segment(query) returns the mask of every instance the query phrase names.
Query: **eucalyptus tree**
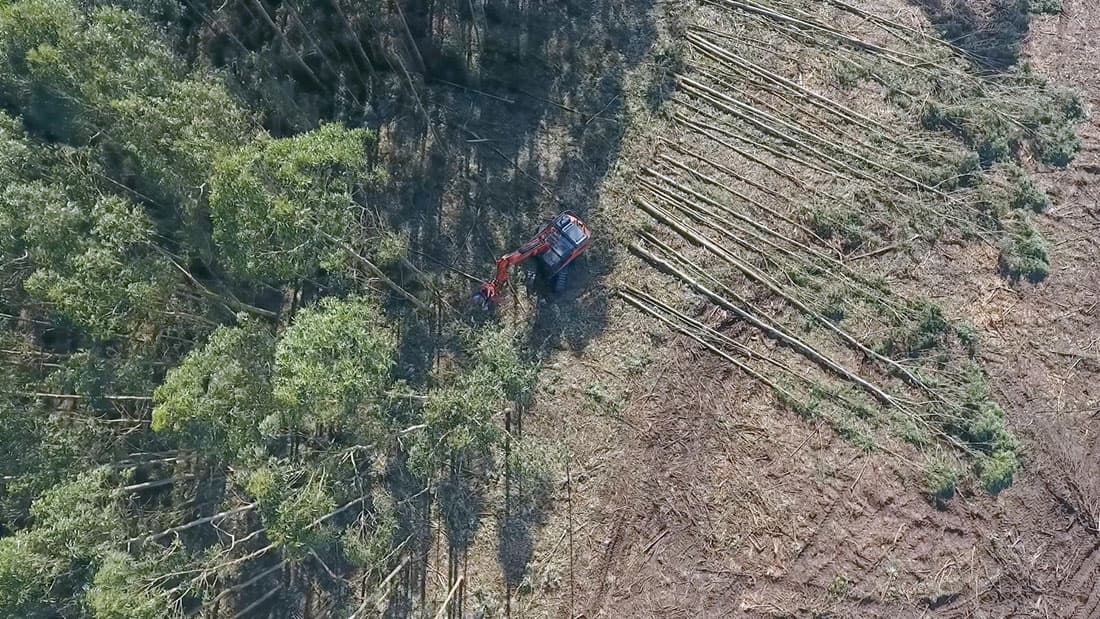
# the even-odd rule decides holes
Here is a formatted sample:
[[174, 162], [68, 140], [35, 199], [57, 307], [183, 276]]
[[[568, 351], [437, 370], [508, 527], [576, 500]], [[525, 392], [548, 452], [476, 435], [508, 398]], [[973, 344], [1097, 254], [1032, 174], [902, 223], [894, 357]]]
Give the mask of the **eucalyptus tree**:
[[19, 0], [0, 6], [0, 102], [23, 115], [30, 132], [69, 145], [90, 147], [115, 182], [136, 187], [138, 192], [169, 209], [176, 207], [193, 214], [201, 206], [203, 186], [214, 156], [223, 148], [243, 143], [255, 134], [254, 125], [222, 84], [209, 75], [189, 70], [168, 48], [144, 18], [128, 10], [106, 6], [85, 11], [72, 0]]
[[355, 197], [356, 191], [380, 178], [368, 163], [368, 150], [374, 138], [372, 132], [329, 124], [315, 131], [290, 138], [259, 140], [236, 151], [225, 153], [216, 163], [210, 181], [210, 207], [214, 240], [229, 271], [240, 278], [254, 278], [275, 282], [294, 282], [323, 268], [339, 269], [345, 261], [344, 252], [332, 239], [346, 239], [359, 225]]

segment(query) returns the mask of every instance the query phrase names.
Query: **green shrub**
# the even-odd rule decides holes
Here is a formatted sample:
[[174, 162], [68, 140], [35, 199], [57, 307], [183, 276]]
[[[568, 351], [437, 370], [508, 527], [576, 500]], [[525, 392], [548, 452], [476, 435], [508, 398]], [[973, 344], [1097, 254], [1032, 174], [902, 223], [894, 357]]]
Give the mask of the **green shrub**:
[[991, 455], [980, 458], [977, 463], [979, 478], [982, 485], [990, 494], [997, 494], [1010, 485], [1019, 466], [1015, 452], [1005, 450], [995, 452]]
[[864, 222], [858, 211], [843, 209], [834, 206], [817, 208], [812, 211], [810, 226], [816, 235], [826, 240], [837, 239], [844, 251], [850, 252], [862, 246], [866, 240], [866, 234], [864, 228]]
[[1064, 8], [1062, 0], [1029, 0], [1028, 8], [1031, 13], [1053, 15], [1061, 14]]
[[[977, 154], [982, 166], [988, 167], [998, 162], [1012, 160], [1022, 144], [1031, 144], [1041, 162], [1058, 167], [1067, 167], [1082, 146], [1075, 125], [1086, 117], [1085, 106], [1074, 91], [1050, 88], [1043, 79], [1033, 76], [1026, 67], [1010, 74], [1011, 85], [1002, 90], [980, 95], [963, 91], [947, 95], [955, 99], [951, 102], [928, 103], [921, 109], [920, 121], [926, 129], [946, 131], [955, 135]], [[1018, 118], [1020, 122], [1010, 122], [1006, 118]]]
[[1038, 213], [1047, 210], [1050, 205], [1050, 198], [1035, 182], [1033, 178], [1020, 170], [1019, 173], [1015, 175], [1011, 202], [1011, 206], [1016, 209], [1027, 210]]
[[828, 588], [830, 594], [837, 598], [843, 598], [847, 596], [850, 590], [851, 584], [845, 575], [838, 574]]
[[1004, 161], [1009, 159], [1016, 146], [1016, 142], [1010, 139], [1008, 136], [999, 134], [983, 135], [980, 140], [977, 141], [976, 146], [977, 153], [983, 165], [987, 166], [999, 161]]
[[941, 454], [929, 460], [925, 473], [925, 479], [930, 496], [935, 503], [941, 506], [955, 495], [959, 478], [959, 472], [946, 457]]
[[960, 400], [963, 405], [965, 414], [948, 424], [946, 429], [975, 448], [987, 454], [1002, 451], [1016, 452], [1019, 443], [1007, 428], [1004, 410], [993, 400], [988, 381], [983, 371], [976, 365], [971, 365], [965, 371], [965, 377]]
[[972, 414], [959, 428], [961, 437], [976, 447], [985, 451], [990, 451], [999, 446], [1011, 444], [1013, 440], [1005, 426], [1004, 411], [996, 402], [988, 400], [972, 406]]
[[1061, 168], [1065, 168], [1071, 163], [1081, 147], [1081, 141], [1074, 125], [1068, 122], [1062, 122], [1054, 124], [1046, 125], [1040, 129], [1035, 139], [1036, 150], [1040, 160], [1045, 164]]
[[833, 290], [828, 293], [825, 300], [825, 306], [821, 313], [826, 318], [834, 323], [842, 321], [846, 316], [846, 311], [844, 303], [845, 299], [843, 293], [838, 290]]
[[834, 74], [839, 84], [845, 88], [854, 88], [870, 76], [870, 71], [865, 67], [854, 62], [841, 59], [840, 63], [834, 67]]
[[950, 327], [940, 307], [930, 302], [921, 302], [919, 309], [919, 317], [916, 322], [907, 328], [903, 327], [894, 330], [880, 348], [883, 353], [903, 353], [910, 357], [914, 357], [943, 343], [944, 336], [950, 331]]
[[393, 549], [394, 538], [399, 527], [397, 509], [392, 497], [383, 490], [375, 490], [371, 500], [372, 507], [367, 518], [360, 519], [359, 526], [349, 527], [341, 536], [339, 542], [343, 554], [352, 565], [369, 570], [379, 568]]
[[964, 103], [947, 104], [933, 103], [925, 105], [921, 113], [921, 123], [926, 129], [947, 131], [956, 135], [978, 154], [981, 165], [987, 167], [999, 161], [1007, 160], [1016, 149], [1018, 142], [1018, 135], [991, 106], [989, 101], [974, 99]]
[[972, 357], [977, 354], [980, 341], [980, 335], [975, 326], [968, 322], [959, 325], [956, 329], [956, 334], [960, 342], [967, 350], [968, 354]]
[[981, 171], [981, 160], [977, 153], [967, 149], [960, 148], [955, 150], [932, 157], [928, 156], [919, 157], [906, 167], [905, 171], [908, 175], [926, 185], [937, 188], [943, 191], [948, 191], [961, 187], [973, 186], [979, 178]]
[[912, 445], [919, 447], [925, 447], [931, 444], [932, 440], [927, 429], [921, 426], [909, 419], [905, 419], [901, 425], [899, 433], [902, 439]]
[[383, 231], [372, 245], [371, 254], [378, 266], [384, 268], [392, 266], [407, 258], [409, 250], [409, 237], [407, 232]]
[[804, 400], [798, 399], [794, 394], [790, 394], [783, 392], [776, 392], [777, 400], [783, 405], [787, 407], [805, 419], [812, 420], [818, 418], [818, 410], [820, 402], [816, 399]]
[[1085, 120], [1087, 116], [1085, 105], [1079, 93], [1071, 89], [1059, 88], [1052, 91], [1050, 97], [1050, 107], [1060, 112], [1063, 118], [1072, 122], [1079, 122]]
[[1025, 221], [1017, 225], [1016, 230], [1002, 241], [1000, 261], [1002, 272], [1012, 279], [1026, 278], [1034, 283], [1048, 277], [1050, 269], [1045, 240], [1037, 230], [1029, 222]]

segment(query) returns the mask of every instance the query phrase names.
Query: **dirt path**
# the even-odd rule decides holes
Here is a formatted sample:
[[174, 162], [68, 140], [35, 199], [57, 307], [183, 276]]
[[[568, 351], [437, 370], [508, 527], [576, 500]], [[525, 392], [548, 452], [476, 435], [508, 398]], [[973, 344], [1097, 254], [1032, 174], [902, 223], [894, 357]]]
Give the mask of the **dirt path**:
[[[960, 319], [972, 319], [985, 334], [981, 352], [1014, 428], [1023, 437], [1025, 461], [1013, 487], [997, 497], [965, 493], [940, 511], [918, 493], [921, 471], [886, 454], [865, 454], [820, 425], [774, 409], [764, 391], [706, 354], [683, 353], [651, 368], [638, 380], [625, 415], [616, 466], [592, 492], [596, 500], [578, 558], [574, 612], [588, 617], [806, 616], [829, 614], [848, 617], [999, 616], [1100, 617], [1100, 188], [1100, 117], [1083, 126], [1084, 149], [1070, 170], [1039, 173], [1054, 205], [1038, 222], [1051, 247], [1052, 273], [1043, 283], [1011, 285], [996, 273], [996, 248], [944, 246], [918, 264], [896, 266]], [[1056, 83], [1082, 91], [1094, 110], [1100, 109], [1100, 7], [1088, 0], [1066, 0], [1063, 16], [1037, 19], [1025, 50], [1035, 68]]]

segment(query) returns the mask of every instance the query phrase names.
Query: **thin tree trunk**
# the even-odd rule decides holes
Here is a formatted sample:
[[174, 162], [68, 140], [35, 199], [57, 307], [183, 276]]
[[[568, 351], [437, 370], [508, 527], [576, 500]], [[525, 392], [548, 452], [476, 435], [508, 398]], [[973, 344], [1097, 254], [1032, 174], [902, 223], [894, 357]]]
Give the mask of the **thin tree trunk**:
[[292, 55], [296, 62], [317, 86], [323, 89], [325, 85], [303, 59], [300, 54], [296, 51], [284, 34], [270, 15], [262, 0], [251, 0], [253, 4], [259, 11], [259, 15], [274, 32], [286, 49], [288, 53]]

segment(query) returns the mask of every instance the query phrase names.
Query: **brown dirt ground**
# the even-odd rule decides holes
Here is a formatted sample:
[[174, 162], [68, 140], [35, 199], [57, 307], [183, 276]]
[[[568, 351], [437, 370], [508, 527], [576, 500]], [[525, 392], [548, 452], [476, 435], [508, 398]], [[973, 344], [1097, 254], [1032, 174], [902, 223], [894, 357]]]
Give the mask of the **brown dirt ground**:
[[[590, 429], [604, 434], [602, 448], [571, 478], [572, 576], [546, 586], [557, 608], [528, 608], [531, 614], [595, 617], [802, 616], [879, 617], [1100, 617], [1100, 255], [1100, 118], [1083, 127], [1084, 150], [1068, 171], [1038, 171], [1055, 204], [1038, 224], [1051, 243], [1052, 273], [1043, 283], [1012, 285], [996, 275], [996, 249], [945, 244], [915, 264], [898, 262], [895, 274], [932, 293], [956, 318], [973, 320], [985, 333], [982, 354], [1016, 431], [1023, 437], [1025, 463], [1013, 486], [995, 498], [968, 489], [940, 511], [918, 493], [921, 471], [885, 454], [864, 454], [824, 428], [775, 409], [770, 397], [756, 384], [684, 342], [672, 356], [649, 365], [624, 396], [620, 419]], [[1037, 19], [1024, 50], [1034, 66], [1056, 83], [1083, 91], [1094, 109], [1100, 109], [1100, 7], [1090, 0], [1066, 0], [1063, 16]]]

